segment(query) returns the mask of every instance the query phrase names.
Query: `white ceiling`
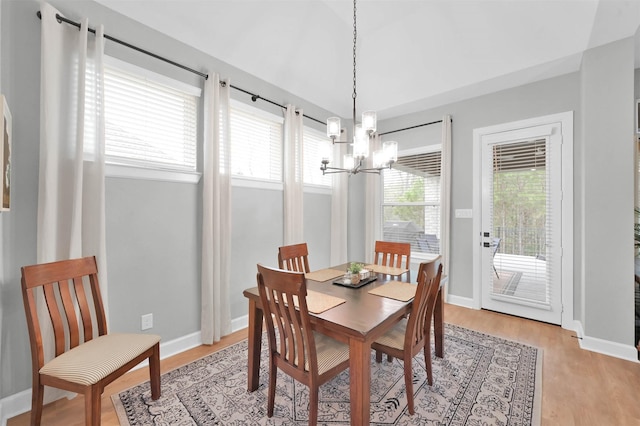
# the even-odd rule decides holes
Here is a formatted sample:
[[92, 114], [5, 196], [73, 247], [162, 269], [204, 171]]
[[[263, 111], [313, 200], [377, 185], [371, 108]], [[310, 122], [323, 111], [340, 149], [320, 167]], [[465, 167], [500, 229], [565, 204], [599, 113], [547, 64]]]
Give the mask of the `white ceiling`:
[[[357, 53], [357, 110], [376, 109], [380, 118], [388, 118], [578, 70], [584, 50], [634, 35], [640, 23], [640, 0], [360, 0], [357, 5], [358, 48]], [[348, 0], [96, 0], [101, 4], [205, 52], [221, 60], [343, 117], [351, 117], [353, 74], [352, 42], [353, 34], [353, 3]]]

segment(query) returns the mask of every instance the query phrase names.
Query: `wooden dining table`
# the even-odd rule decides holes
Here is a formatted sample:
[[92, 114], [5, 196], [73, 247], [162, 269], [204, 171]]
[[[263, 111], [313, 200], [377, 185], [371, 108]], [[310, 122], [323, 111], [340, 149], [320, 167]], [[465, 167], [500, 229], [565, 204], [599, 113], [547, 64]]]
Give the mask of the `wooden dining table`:
[[[370, 290], [383, 285], [391, 280], [406, 282], [411, 282], [411, 273], [408, 271], [398, 276], [378, 273], [376, 280], [359, 288], [351, 288], [333, 284], [336, 278], [321, 282], [306, 278], [307, 289], [344, 299], [345, 302], [318, 314], [310, 313], [312, 325], [315, 331], [325, 334], [349, 345], [349, 358], [351, 425], [369, 425], [370, 413], [370, 390], [371, 344], [411, 311], [412, 300], [405, 301], [369, 294]], [[248, 390], [252, 392], [258, 389], [263, 326], [263, 313], [257, 286], [243, 291], [249, 302], [248, 337]], [[442, 357], [444, 351], [443, 342], [444, 330], [442, 284], [437, 297], [434, 315], [435, 356]], [[331, 269], [346, 271], [348, 263], [330, 268]]]

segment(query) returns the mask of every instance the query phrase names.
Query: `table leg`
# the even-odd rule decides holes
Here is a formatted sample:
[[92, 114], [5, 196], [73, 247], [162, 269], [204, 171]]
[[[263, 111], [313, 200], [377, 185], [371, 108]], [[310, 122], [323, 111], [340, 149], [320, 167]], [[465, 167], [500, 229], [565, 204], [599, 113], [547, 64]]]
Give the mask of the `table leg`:
[[435, 353], [437, 357], [443, 358], [444, 352], [444, 321], [443, 314], [444, 308], [443, 287], [442, 285], [439, 289], [434, 310], [434, 326], [435, 348]]
[[250, 299], [249, 301], [248, 338], [248, 390], [252, 392], [258, 389], [259, 385], [260, 359], [262, 338], [263, 311], [258, 308], [256, 302]]
[[350, 352], [349, 356], [350, 360], [350, 394], [351, 426], [358, 426], [369, 425], [370, 413], [370, 373], [371, 345], [367, 342], [354, 339], [350, 339]]

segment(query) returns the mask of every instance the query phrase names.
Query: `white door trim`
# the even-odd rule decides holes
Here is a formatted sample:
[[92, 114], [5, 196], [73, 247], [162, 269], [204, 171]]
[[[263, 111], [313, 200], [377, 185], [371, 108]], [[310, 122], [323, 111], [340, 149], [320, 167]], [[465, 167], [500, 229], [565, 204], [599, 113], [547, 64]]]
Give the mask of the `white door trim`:
[[510, 132], [529, 127], [542, 126], [557, 123], [561, 125], [563, 141], [562, 146], [562, 169], [561, 173], [562, 185], [562, 217], [561, 221], [562, 257], [562, 304], [561, 327], [573, 330], [574, 325], [573, 310], [573, 178], [573, 111], [566, 112], [474, 129], [473, 134], [473, 212], [473, 255], [472, 267], [473, 287], [473, 307], [481, 310], [481, 293], [482, 289], [481, 270], [481, 215], [482, 183], [480, 174], [481, 148], [482, 136], [503, 132]]

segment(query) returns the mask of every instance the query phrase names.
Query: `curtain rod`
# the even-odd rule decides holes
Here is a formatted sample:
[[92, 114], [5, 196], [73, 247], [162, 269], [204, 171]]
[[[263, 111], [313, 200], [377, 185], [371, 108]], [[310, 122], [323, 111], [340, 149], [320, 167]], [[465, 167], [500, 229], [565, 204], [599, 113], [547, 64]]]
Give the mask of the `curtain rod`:
[[[155, 58], [195, 74], [205, 79], [208, 79], [208, 74], [203, 73], [181, 64], [126, 42], [111, 36], [105, 33], [104, 38]], [[260, 99], [284, 109], [285, 107], [275, 102], [243, 89], [233, 85], [229, 87], [250, 95], [253, 102], [255, 102]], [[58, 14], [56, 14], [56, 18], [60, 24], [60, 22], [64, 22], [80, 29], [81, 24], [73, 21]], [[303, 117], [313, 120], [321, 124], [325, 124], [325, 122], [309, 116], [303, 113]], [[97, 33], [94, 29], [88, 27], [88, 31], [93, 34]], [[37, 11], [37, 17], [42, 20], [41, 12]]]
[[[195, 74], [207, 80], [209, 75], [176, 62], [116, 38], [105, 33], [104, 38], [117, 43], [165, 62]], [[280, 108], [285, 108], [284, 106], [273, 101], [233, 85], [230, 85], [231, 88], [242, 92], [251, 96], [252, 101], [255, 102], [259, 99], [261, 99]], [[432, 122], [396, 130], [380, 133], [380, 136], [392, 133], [408, 130], [419, 127], [425, 126], [442, 122], [442, 120]], [[72, 25], [80, 29], [81, 24], [73, 21], [58, 14], [55, 15], [59, 23], [62, 22]], [[325, 121], [322, 121], [310, 116], [303, 114], [303, 116], [320, 124], [326, 124]], [[88, 31], [94, 34], [96, 33], [95, 29], [88, 28]], [[37, 11], [37, 17], [42, 20], [41, 12]]]
[[416, 128], [430, 125], [440, 123], [442, 123], [442, 120], [439, 120], [431, 122], [417, 125], [416, 125], [396, 130], [389, 131], [382, 133], [378, 134], [381, 136], [389, 134], [408, 130]]
[[[234, 89], [242, 92], [246, 94], [251, 95], [251, 101], [255, 102], [260, 99], [271, 104], [279, 107], [284, 109], [284, 106], [266, 98], [262, 97], [259, 95], [253, 93], [246, 90], [233, 85], [229, 86]], [[327, 123], [310, 116], [303, 114], [303, 118], [304, 117], [317, 122], [323, 125]], [[295, 114], [300, 114], [297, 110]]]
[[[105, 33], [104, 38], [122, 45], [155, 58], [198, 75], [208, 80], [208, 75], [199, 71], [193, 69], [161, 56], [111, 36]], [[60, 24], [60, 22], [64, 22], [80, 29], [81, 24], [68, 19], [56, 13], [56, 18]], [[96, 33], [95, 29], [88, 28], [89, 32], [94, 34]], [[38, 10], [37, 15], [39, 19], [42, 19], [41, 12]]]

